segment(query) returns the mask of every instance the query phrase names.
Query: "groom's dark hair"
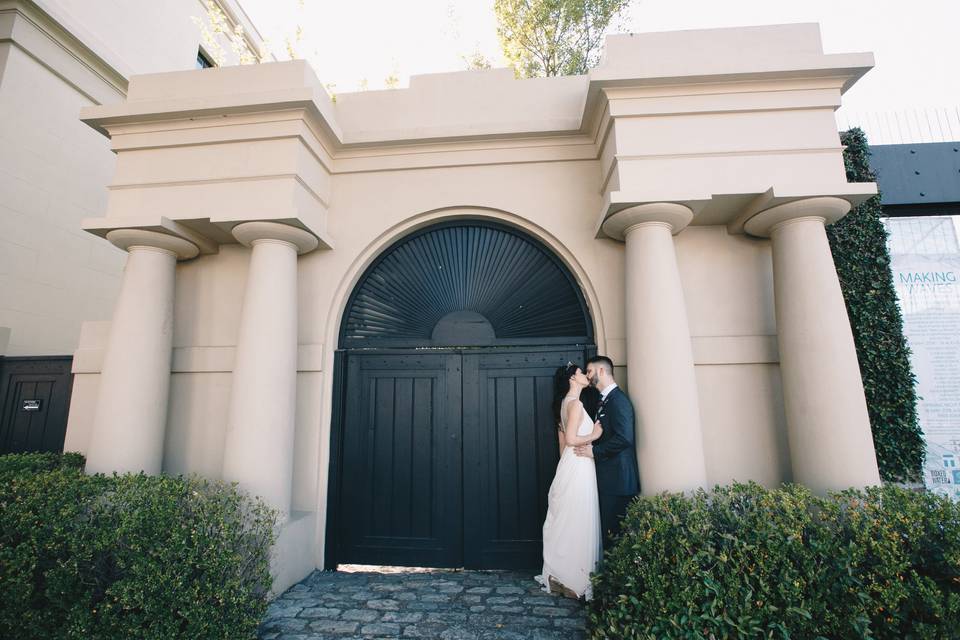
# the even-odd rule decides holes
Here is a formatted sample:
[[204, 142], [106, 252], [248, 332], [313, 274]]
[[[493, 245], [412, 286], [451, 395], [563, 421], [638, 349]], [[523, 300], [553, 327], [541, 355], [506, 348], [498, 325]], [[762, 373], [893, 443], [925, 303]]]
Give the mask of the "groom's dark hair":
[[606, 368], [612, 377], [614, 376], [614, 366], [613, 362], [609, 357], [601, 355], [597, 355], [589, 359], [586, 364], [588, 365], [593, 364], [600, 364]]

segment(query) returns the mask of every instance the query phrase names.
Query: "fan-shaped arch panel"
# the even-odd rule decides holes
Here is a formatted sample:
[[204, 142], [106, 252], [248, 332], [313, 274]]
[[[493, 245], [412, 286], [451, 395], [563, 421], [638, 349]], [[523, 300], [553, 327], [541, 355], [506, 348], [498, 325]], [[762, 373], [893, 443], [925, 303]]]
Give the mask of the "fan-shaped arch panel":
[[[592, 343], [592, 326], [582, 294], [564, 265], [537, 241], [511, 228], [484, 222], [458, 222], [430, 227], [404, 238], [388, 249], [364, 274], [350, 299], [341, 331], [340, 348], [444, 346], [465, 346], [500, 344]], [[484, 323], [493, 329], [490, 337]]]

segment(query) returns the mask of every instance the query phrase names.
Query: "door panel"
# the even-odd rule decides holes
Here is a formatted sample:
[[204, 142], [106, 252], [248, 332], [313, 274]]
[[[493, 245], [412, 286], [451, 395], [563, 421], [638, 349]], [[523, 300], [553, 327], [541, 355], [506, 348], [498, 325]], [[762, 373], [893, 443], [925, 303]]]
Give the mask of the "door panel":
[[70, 370], [72, 359], [68, 357], [32, 358], [0, 358], [0, 449], [0, 453], [43, 452], [60, 452], [63, 448], [71, 389], [72, 377]]
[[332, 487], [341, 487], [333, 515], [336, 556], [330, 564], [344, 563], [496, 569], [536, 569], [542, 561], [542, 524], [547, 510], [547, 495], [559, 456], [552, 409], [554, 371], [558, 366], [593, 355], [592, 347], [431, 351], [427, 353], [347, 353], [339, 457], [331, 461]]
[[348, 389], [343, 420], [343, 463], [340, 546], [339, 562], [447, 567], [461, 566], [462, 550], [460, 357], [455, 354], [417, 354], [413, 355], [350, 355], [347, 365]]
[[463, 361], [464, 377], [463, 413], [464, 417], [464, 453], [465, 567], [470, 568], [537, 568], [542, 561], [542, 525], [546, 512], [547, 495], [559, 456], [557, 438], [552, 410], [553, 376], [556, 368], [569, 361], [583, 361], [584, 350], [466, 354]]

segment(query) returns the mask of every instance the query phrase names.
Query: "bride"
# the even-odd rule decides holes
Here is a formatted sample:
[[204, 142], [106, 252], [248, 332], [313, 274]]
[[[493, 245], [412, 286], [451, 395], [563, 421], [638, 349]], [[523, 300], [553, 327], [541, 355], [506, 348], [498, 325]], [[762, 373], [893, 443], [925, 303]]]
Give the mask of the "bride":
[[601, 556], [602, 550], [601, 530], [595, 465], [592, 458], [575, 455], [573, 448], [578, 445], [591, 443], [601, 436], [602, 430], [599, 423], [593, 423], [580, 400], [581, 391], [589, 385], [589, 380], [577, 365], [569, 363], [564, 367], [559, 368], [555, 377], [555, 412], [557, 416], [561, 455], [548, 496], [548, 509], [543, 528], [543, 572], [535, 578], [547, 593], [551, 593], [551, 583], [562, 591], [590, 600], [592, 591], [589, 578]]

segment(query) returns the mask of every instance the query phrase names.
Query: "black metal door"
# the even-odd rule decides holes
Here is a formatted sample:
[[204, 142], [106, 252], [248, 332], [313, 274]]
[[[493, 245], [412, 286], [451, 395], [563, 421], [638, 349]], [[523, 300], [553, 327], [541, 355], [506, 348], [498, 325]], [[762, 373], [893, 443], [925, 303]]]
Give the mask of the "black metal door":
[[398, 355], [351, 355], [347, 364], [347, 387], [342, 420], [341, 507], [338, 563], [448, 567], [462, 566], [462, 537], [461, 384], [460, 355], [452, 353]]
[[348, 354], [340, 438], [342, 452], [336, 463], [339, 513], [333, 511], [337, 553], [333, 563], [501, 569], [536, 568], [543, 558], [541, 534], [548, 491], [558, 459], [557, 439], [552, 416], [552, 376], [557, 366], [594, 354], [591, 347], [525, 348], [397, 354]]
[[71, 357], [15, 357], [0, 359], [0, 453], [41, 452], [60, 452], [63, 448], [72, 384]]

